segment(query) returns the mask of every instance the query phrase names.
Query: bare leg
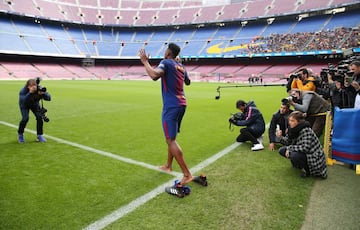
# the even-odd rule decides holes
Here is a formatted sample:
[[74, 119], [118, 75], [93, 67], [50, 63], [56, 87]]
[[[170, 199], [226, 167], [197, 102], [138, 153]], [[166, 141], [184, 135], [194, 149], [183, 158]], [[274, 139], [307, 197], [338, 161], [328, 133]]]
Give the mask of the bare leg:
[[182, 185], [184, 185], [192, 181], [193, 179], [191, 172], [189, 170], [183, 157], [183, 153], [182, 150], [178, 144], [175, 139], [167, 139], [168, 148], [168, 152], [171, 153], [172, 157], [174, 157], [177, 162], [179, 165], [183, 173], [183, 177], [180, 183]]
[[173, 157], [171, 153], [170, 152], [169, 150], [168, 152], [168, 156], [167, 161], [165, 165], [158, 167], [162, 170], [167, 172], [171, 172], [172, 170], [172, 165]]

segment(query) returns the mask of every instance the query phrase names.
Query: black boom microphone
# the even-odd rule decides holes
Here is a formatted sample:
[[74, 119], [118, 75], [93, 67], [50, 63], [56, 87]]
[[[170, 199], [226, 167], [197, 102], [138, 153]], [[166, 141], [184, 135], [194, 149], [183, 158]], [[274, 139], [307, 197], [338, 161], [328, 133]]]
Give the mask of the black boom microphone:
[[246, 87], [250, 87], [267, 86], [284, 86], [287, 84], [282, 83], [280, 84], [269, 84], [253, 85], [236, 85], [222, 86], [218, 86], [216, 92], [217, 90], [218, 95], [215, 96], [215, 100], [219, 100], [220, 98], [221, 91], [220, 93], [221, 88], [231, 88]]

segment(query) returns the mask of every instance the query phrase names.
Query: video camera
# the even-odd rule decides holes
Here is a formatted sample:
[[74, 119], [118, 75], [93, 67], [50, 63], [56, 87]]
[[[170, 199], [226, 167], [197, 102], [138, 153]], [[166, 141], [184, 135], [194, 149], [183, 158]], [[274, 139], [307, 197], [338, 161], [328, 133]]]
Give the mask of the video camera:
[[329, 63], [327, 68], [322, 68], [320, 74], [321, 79], [322, 81], [327, 83], [328, 81], [328, 75], [329, 73], [334, 81], [338, 81], [344, 83], [344, 79], [346, 79], [346, 77], [351, 77], [353, 74], [353, 72], [349, 70], [349, 67], [350, 63], [356, 60], [360, 60], [360, 56], [353, 56], [349, 58], [344, 60], [339, 61], [336, 65]]
[[231, 114], [230, 118], [229, 119], [230, 122], [240, 120], [244, 120], [245, 118], [245, 114], [240, 112], [236, 112], [238, 113]]
[[[41, 98], [41, 106], [39, 110], [40, 115], [44, 122], [49, 122], [50, 120], [47, 116], [46, 114], [48, 110], [43, 106], [43, 101]], [[46, 87], [42, 87], [40, 84], [41, 79], [38, 77], [37, 79], [36, 77], [37, 91], [37, 92], [41, 92], [45, 93], [47, 91]]]
[[46, 87], [42, 87], [40, 84], [41, 79], [38, 77], [36, 78], [37, 90], [39, 92], [46, 92], [47, 91]]

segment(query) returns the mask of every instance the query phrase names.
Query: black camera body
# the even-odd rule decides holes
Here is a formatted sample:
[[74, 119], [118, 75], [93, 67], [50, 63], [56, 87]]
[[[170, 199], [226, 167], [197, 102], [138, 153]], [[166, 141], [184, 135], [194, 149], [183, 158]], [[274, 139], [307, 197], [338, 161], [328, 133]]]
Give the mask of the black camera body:
[[240, 112], [238, 112], [230, 115], [232, 116], [229, 118], [229, 122], [233, 123], [239, 120], [244, 120], [245, 118], [245, 114]]
[[[39, 108], [39, 112], [44, 122], [48, 122], [51, 120], [47, 117], [46, 112], [47, 114], [47, 109], [44, 107], [42, 103], [41, 102], [41, 107]], [[42, 87], [40, 84], [41, 79], [38, 77], [37, 79], [36, 77], [37, 91], [38, 92], [45, 92], [47, 91], [46, 87]]]
[[38, 92], [46, 92], [47, 91], [46, 87], [42, 87], [40, 84], [41, 79], [38, 77], [37, 79], [36, 77], [37, 91]]

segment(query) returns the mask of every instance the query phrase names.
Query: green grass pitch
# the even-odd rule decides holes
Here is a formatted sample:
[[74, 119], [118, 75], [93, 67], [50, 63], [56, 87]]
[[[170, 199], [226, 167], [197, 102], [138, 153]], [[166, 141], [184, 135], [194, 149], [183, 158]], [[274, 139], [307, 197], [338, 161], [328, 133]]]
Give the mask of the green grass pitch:
[[[33, 132], [25, 132], [26, 144], [17, 144], [17, 126], [19, 122], [18, 93], [25, 81], [1, 81], [0, 86], [0, 121], [14, 126], [0, 125], [0, 229], [82, 229], [110, 214], [176, 177], [171, 175], [109, 157], [49, 138], [47, 143], [36, 143]], [[266, 133], [264, 140], [265, 150], [257, 152], [250, 151], [250, 144], [243, 144], [197, 173], [206, 173], [209, 183], [207, 188], [190, 182], [191, 194], [181, 199], [163, 192], [104, 228], [111, 229], [299, 229], [302, 224], [314, 179], [302, 180], [286, 159], [267, 149], [268, 138]], [[50, 122], [43, 125], [46, 135], [156, 167], [165, 163], [167, 150], [161, 126], [161, 111], [162, 107], [160, 82], [146, 81], [41, 81], [52, 95], [52, 102], [44, 102]], [[239, 130], [238, 126], [230, 132], [228, 120], [230, 113], [236, 112], [235, 103], [237, 99], [254, 100], [268, 124], [271, 116], [279, 107], [281, 98], [286, 97], [285, 87], [246, 87], [221, 89], [221, 100], [215, 100], [217, 83], [195, 83], [185, 88], [188, 106], [178, 139], [190, 169], [234, 143]], [[27, 129], [34, 131], [36, 126], [34, 117], [31, 113]], [[173, 171], [181, 172], [175, 161]]]

